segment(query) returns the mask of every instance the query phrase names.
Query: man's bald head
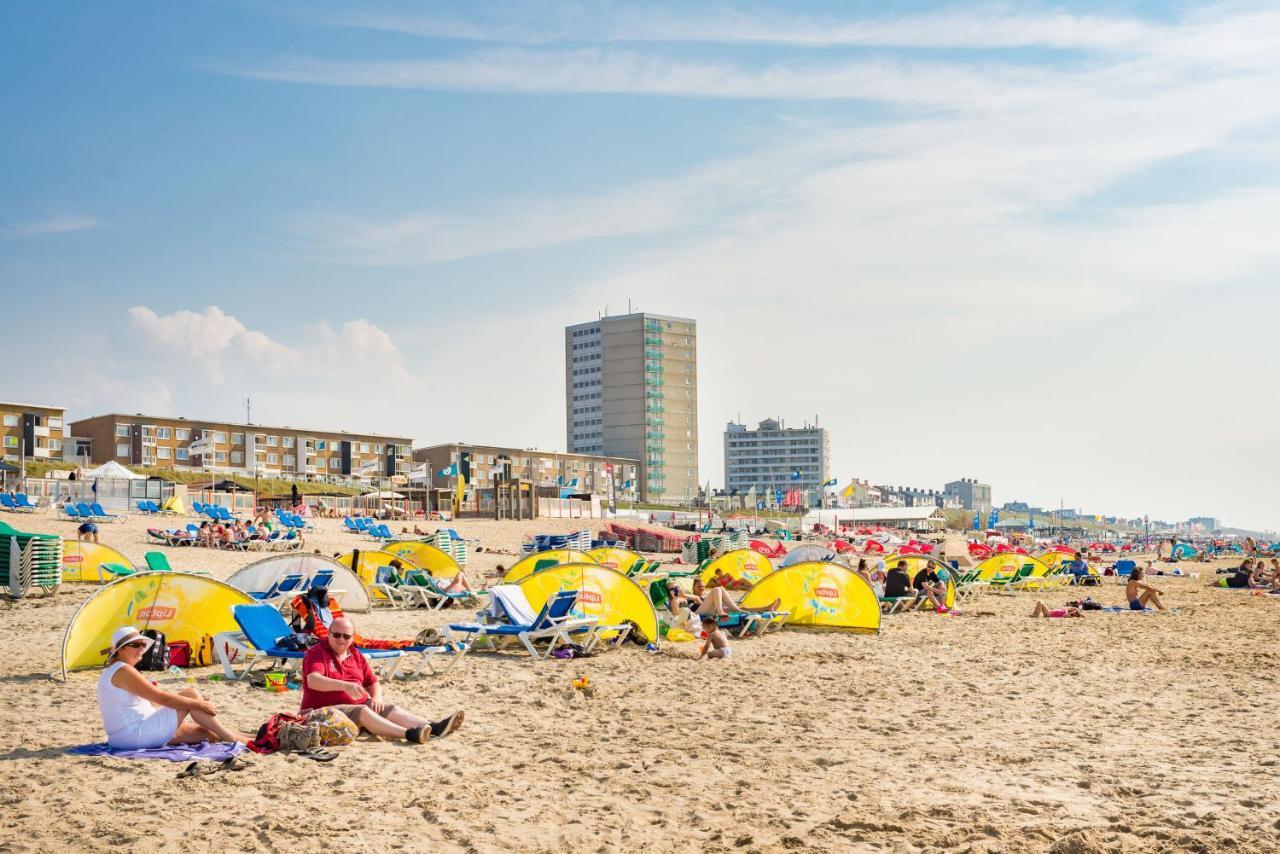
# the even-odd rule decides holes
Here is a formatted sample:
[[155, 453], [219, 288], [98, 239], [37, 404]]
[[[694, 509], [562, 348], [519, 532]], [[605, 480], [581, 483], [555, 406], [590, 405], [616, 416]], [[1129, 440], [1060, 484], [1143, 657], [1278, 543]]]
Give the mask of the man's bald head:
[[[333, 619], [328, 628], [328, 634], [327, 641], [331, 649], [339, 653], [344, 653], [352, 644], [354, 640], [354, 626], [349, 618], [342, 616]], [[344, 636], [340, 638], [336, 636], [340, 634]]]

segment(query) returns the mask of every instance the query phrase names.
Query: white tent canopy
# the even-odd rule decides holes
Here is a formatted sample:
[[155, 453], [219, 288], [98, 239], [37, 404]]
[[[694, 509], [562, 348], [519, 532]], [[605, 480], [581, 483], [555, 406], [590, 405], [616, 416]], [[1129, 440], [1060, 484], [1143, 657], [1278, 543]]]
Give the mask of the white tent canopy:
[[86, 471], [82, 474], [84, 479], [107, 479], [122, 480], [145, 479], [144, 475], [135, 473], [114, 461], [109, 461], [97, 467]]
[[356, 575], [346, 566], [330, 558], [310, 553], [287, 553], [265, 558], [242, 568], [228, 579], [227, 583], [249, 594], [263, 594], [271, 590], [274, 584], [286, 575], [297, 574], [302, 576], [306, 586], [310, 586], [312, 579], [320, 572], [331, 572], [333, 580], [330, 584], [330, 592], [340, 599], [341, 607], [347, 611], [370, 611], [370, 603], [367, 591]]

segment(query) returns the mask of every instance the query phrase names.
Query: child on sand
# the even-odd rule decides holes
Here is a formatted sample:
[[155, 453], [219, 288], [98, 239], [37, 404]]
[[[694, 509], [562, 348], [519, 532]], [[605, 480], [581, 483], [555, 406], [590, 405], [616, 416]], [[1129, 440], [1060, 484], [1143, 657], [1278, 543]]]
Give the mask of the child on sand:
[[1084, 616], [1082, 612], [1078, 607], [1068, 607], [1055, 609], [1051, 609], [1042, 601], [1036, 600], [1035, 607], [1031, 615], [1032, 618], [1042, 617], [1049, 618], [1076, 618]]
[[702, 627], [706, 635], [706, 640], [697, 658], [725, 659], [731, 656], [731, 650], [729, 646], [727, 636], [719, 626], [715, 616], [703, 616], [701, 622]]

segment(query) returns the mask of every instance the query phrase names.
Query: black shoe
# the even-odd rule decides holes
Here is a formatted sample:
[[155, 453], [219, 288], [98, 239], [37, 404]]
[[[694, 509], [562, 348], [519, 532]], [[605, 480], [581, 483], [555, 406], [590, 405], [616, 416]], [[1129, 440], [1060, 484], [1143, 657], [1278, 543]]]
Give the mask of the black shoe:
[[432, 738], [441, 738], [449, 735], [456, 731], [462, 724], [465, 716], [464, 711], [460, 710], [446, 718], [431, 724], [430, 729]]
[[425, 732], [423, 727], [416, 727], [406, 730], [406, 740], [412, 743], [420, 744], [426, 742], [434, 733], [429, 734]]

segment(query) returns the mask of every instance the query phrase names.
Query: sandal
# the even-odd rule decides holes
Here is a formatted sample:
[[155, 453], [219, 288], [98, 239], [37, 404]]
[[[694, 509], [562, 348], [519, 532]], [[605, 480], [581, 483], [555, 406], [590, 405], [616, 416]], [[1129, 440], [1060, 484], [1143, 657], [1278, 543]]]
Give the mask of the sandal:
[[178, 779], [209, 775], [220, 769], [211, 763], [208, 763], [197, 760], [190, 763], [177, 775]]
[[253, 763], [245, 757], [237, 755], [227, 758], [220, 763], [220, 770], [225, 771], [241, 771], [251, 766]]
[[296, 752], [295, 755], [318, 762], [329, 762], [333, 760], [337, 757], [337, 753], [333, 751], [320, 748], [312, 748], [307, 750]]

